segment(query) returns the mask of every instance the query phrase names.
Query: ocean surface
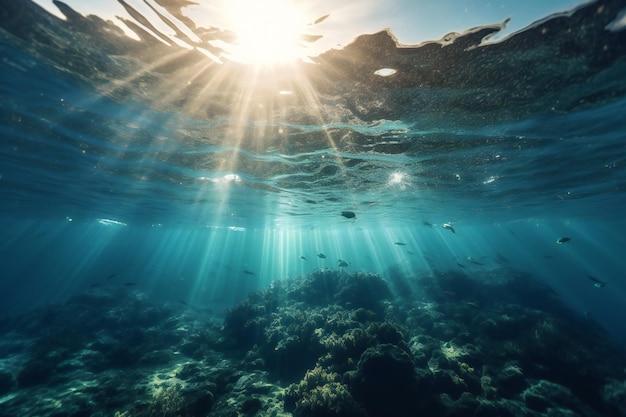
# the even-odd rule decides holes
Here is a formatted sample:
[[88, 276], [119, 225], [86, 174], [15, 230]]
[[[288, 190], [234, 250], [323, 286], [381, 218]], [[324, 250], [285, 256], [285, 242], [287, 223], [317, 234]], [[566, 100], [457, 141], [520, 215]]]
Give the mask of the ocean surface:
[[183, 2], [156, 2], [198, 36], [175, 32], [190, 48], [173, 43], [128, 3], [120, 1], [135, 21], [124, 21], [139, 37], [132, 40], [109, 21], [79, 14], [61, 2], [54, 2], [66, 18], [56, 18], [27, 0], [0, 3], [0, 416], [412, 416], [626, 416], [626, 219], [626, 59], [625, 2], [614, 0], [596, 1], [544, 19], [500, 40], [490, 41], [503, 25], [478, 27], [413, 46], [400, 45], [390, 29], [357, 37], [351, 44], [296, 62], [259, 66], [227, 60], [208, 42], [230, 34], [194, 26], [182, 17]]

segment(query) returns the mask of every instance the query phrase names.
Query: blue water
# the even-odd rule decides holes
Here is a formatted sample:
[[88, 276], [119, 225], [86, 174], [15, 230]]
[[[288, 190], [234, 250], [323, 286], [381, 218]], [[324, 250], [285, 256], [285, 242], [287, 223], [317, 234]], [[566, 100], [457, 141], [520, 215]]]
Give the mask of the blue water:
[[[545, 85], [545, 92], [521, 97], [517, 90], [490, 104], [479, 97], [489, 92], [470, 85], [388, 86], [375, 80], [362, 89], [347, 82], [337, 84], [337, 98], [324, 89], [315, 100], [319, 107], [288, 97], [269, 112], [256, 102], [231, 108], [233, 97], [225, 99], [227, 110], [222, 112], [190, 100], [176, 109], [178, 97], [157, 100], [149, 90], [162, 87], [129, 83], [123, 92], [109, 86], [124, 77], [94, 68], [93, 72], [63, 67], [56, 54], [2, 29], [0, 47], [0, 314], [21, 314], [38, 307], [59, 304], [76, 295], [109, 289], [140, 292], [161, 303], [183, 302], [220, 311], [279, 280], [301, 276], [325, 268], [339, 270], [340, 259], [349, 265], [340, 269], [377, 273], [387, 280], [398, 273], [410, 281], [440, 271], [456, 271], [486, 282], [519, 271], [547, 285], [577, 316], [593, 321], [619, 343], [626, 343], [626, 264], [624, 257], [626, 226], [626, 122], [625, 56], [622, 45], [608, 45], [616, 51], [610, 63], [595, 72], [570, 79], [560, 89]], [[519, 53], [513, 37], [497, 44], [505, 57]], [[548, 74], [571, 70], [547, 61], [534, 72]], [[501, 77], [523, 80], [527, 71], [501, 71]], [[353, 220], [340, 214], [348, 209], [357, 215]], [[560, 245], [556, 240], [564, 236], [572, 239]], [[623, 31], [610, 35], [623, 40]], [[606, 285], [594, 286], [591, 277]]]

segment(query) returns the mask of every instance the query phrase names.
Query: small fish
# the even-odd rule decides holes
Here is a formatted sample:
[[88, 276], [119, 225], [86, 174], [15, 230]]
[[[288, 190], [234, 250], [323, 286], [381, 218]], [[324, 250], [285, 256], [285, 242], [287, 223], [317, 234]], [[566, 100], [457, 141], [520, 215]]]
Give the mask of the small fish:
[[480, 266], [484, 265], [484, 264], [478, 261], [477, 261], [473, 258], [469, 256], [467, 257], [467, 261], [473, 264], [478, 265], [482, 265]]
[[117, 273], [114, 273], [110, 275], [105, 278], [107, 280], [109, 280], [115, 277], [116, 275], [117, 277]]
[[558, 244], [562, 244], [567, 242], [571, 240], [571, 238], [569, 237], [563, 237], [559, 238], [556, 242]]
[[465, 265], [462, 264], [457, 262], [457, 266], [462, 267], [460, 268], [465, 268]]
[[320, 17], [316, 19], [313, 23], [313, 25], [319, 24], [320, 23], [327, 19], [330, 15], [328, 14], [325, 15]]
[[338, 267], [340, 268], [344, 267], [348, 267], [348, 263], [343, 260], [339, 259], [338, 260]]
[[180, 300], [179, 299], [179, 303], [180, 303], [186, 306], [189, 306], [188, 303], [184, 302], [186, 301]]
[[318, 257], [322, 259], [326, 259], [326, 255], [322, 253], [320, 253], [316, 255], [318, 256]]
[[93, 283], [89, 285], [89, 288], [93, 288], [101, 286], [101, 284], [99, 283]]
[[427, 221], [422, 221], [422, 225], [429, 227], [433, 227], [433, 224]]
[[352, 211], [342, 211], [341, 214], [343, 217], [348, 218], [356, 218], [356, 214]]
[[402, 242], [395, 242], [394, 244], [398, 246], [406, 246], [406, 243]]
[[592, 281], [594, 286], [594, 287], [599, 288], [605, 287], [606, 285], [606, 283], [595, 278], [589, 275], [587, 275], [588, 279]]
[[129, 287], [137, 285], [137, 283], [135, 282], [127, 282], [122, 285]]
[[243, 272], [244, 274], [253, 276], [257, 275], [254, 272], [247, 270], [244, 269]]
[[306, 261], [307, 261], [307, 258], [304, 256], [300, 256], [300, 259]]
[[449, 223], [445, 223], [441, 226], [445, 229], [449, 229], [452, 233], [455, 233], [455, 230], [453, 226]]
[[407, 254], [410, 255], [414, 255], [414, 252], [410, 251], [406, 251]]

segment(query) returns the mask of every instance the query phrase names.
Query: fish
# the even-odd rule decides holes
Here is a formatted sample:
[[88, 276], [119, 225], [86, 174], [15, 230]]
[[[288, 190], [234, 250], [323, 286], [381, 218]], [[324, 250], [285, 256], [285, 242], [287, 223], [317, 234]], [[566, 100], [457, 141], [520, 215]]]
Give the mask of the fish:
[[457, 266], [462, 267], [460, 268], [465, 268], [465, 265], [461, 264], [462, 263], [457, 262]]
[[135, 282], [127, 282], [123, 284], [123, 285], [128, 287], [137, 285], [137, 283]]
[[571, 240], [571, 238], [569, 237], [562, 237], [558, 239], [557, 239], [556, 243], [558, 244], [562, 244], [567, 242]]
[[338, 267], [340, 268], [344, 267], [348, 267], [348, 263], [341, 259], [338, 259]]
[[589, 275], [587, 275], [587, 278], [593, 282], [594, 287], [599, 288], [601, 288], [606, 286], [606, 283], [593, 277]]
[[398, 246], [406, 246], [406, 243], [402, 242], [395, 242], [394, 244]]
[[410, 255], [414, 255], [414, 252], [410, 251], [406, 251], [407, 254]]
[[482, 265], [480, 266], [484, 265], [484, 264], [478, 261], [477, 261], [473, 258], [469, 256], [467, 257], [467, 261], [473, 264], [478, 265]]
[[316, 255], [318, 256], [318, 257], [322, 259], [326, 259], [326, 255], [322, 253], [320, 253]]
[[307, 258], [304, 256], [300, 256], [300, 259], [306, 261], [307, 261]]
[[429, 227], [433, 227], [433, 224], [427, 221], [422, 221], [422, 225]]
[[116, 275], [117, 277], [117, 273], [112, 273], [114, 274], [111, 274], [104, 279], [109, 280], [115, 277]]
[[449, 229], [452, 233], [455, 233], [455, 230], [453, 226], [449, 223], [445, 223], [441, 226], [445, 229]]
[[93, 288], [101, 286], [101, 284], [99, 283], [93, 283], [89, 285], [89, 288]]
[[243, 272], [244, 274], [253, 276], [257, 275], [254, 272], [247, 270], [244, 269]]
[[342, 211], [341, 214], [343, 217], [348, 218], [356, 218], [356, 214], [352, 211]]
[[316, 19], [313, 23], [313, 25], [319, 24], [320, 23], [327, 19], [330, 15], [328, 14], [325, 15], [320, 17]]

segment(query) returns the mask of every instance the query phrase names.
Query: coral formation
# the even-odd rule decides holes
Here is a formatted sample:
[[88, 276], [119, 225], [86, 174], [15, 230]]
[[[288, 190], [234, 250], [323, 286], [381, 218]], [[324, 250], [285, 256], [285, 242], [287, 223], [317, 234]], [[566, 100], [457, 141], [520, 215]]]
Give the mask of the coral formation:
[[530, 278], [507, 270], [498, 275], [470, 276], [453, 272], [425, 275], [408, 282], [395, 272], [393, 288], [408, 288], [420, 298], [399, 297], [379, 275], [321, 269], [308, 276], [273, 283], [266, 291], [256, 292], [227, 311], [222, 318], [184, 306], [158, 306], [140, 294], [99, 292], [72, 298], [66, 303], [4, 320], [0, 362], [0, 416], [25, 415], [56, 416], [61, 406], [65, 415], [167, 416], [384, 417], [415, 415], [449, 416], [624, 416], [626, 392], [624, 351], [612, 343], [595, 324], [572, 314], [547, 289]]

